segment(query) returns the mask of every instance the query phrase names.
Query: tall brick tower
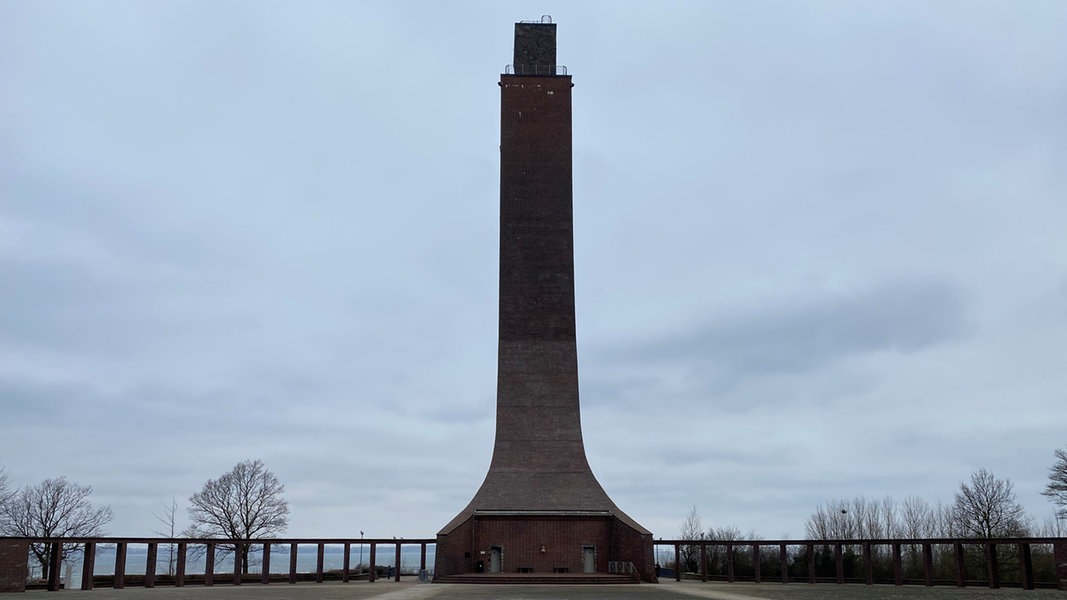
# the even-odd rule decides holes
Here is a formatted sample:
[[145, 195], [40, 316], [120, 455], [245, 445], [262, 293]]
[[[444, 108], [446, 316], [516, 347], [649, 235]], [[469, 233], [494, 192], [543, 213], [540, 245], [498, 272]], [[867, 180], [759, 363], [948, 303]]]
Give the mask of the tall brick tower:
[[616, 507], [593, 475], [585, 454], [580, 423], [575, 320], [572, 197], [571, 77], [556, 70], [556, 25], [551, 23], [516, 23], [512, 73], [501, 75], [500, 278], [497, 410], [494, 453], [486, 478], [470, 503], [437, 534], [435, 577], [474, 572], [608, 573], [609, 561], [632, 562], [644, 580], [654, 580], [652, 534]]

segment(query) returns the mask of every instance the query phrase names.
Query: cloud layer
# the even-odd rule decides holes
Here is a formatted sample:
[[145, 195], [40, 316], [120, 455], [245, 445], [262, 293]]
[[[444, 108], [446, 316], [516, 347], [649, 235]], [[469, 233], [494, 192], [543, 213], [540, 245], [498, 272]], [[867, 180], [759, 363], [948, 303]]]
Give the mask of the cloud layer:
[[1052, 512], [1039, 493], [1054, 449], [1067, 444], [1062, 349], [1067, 341], [1067, 210], [1066, 21], [1058, 2], [842, 5], [820, 2], [725, 5], [682, 1], [526, 7], [466, 1], [445, 6], [379, 2], [302, 5], [200, 2], [84, 5], [8, 1], [0, 10], [0, 460], [18, 485], [62, 475], [95, 488], [94, 499], [114, 505], [113, 534], [149, 535], [160, 502], [180, 501], [241, 460], [260, 457], [288, 485], [294, 536], [430, 536], [469, 500], [485, 473], [492, 449], [496, 347], [498, 78], [511, 56], [512, 22], [551, 13], [559, 25], [559, 56], [574, 77], [576, 271], [584, 430], [593, 469], [618, 504], [658, 536], [671, 537], [692, 505], [710, 522], [772, 535], [802, 535], [804, 518], [822, 501], [859, 495], [948, 499], [959, 482], [981, 466], [1014, 481], [1022, 502], [1039, 518]]

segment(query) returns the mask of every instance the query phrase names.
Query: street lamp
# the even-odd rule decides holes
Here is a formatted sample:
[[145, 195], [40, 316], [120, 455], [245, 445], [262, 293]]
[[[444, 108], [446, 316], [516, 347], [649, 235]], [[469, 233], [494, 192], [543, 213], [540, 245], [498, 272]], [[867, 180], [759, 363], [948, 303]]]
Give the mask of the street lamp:
[[363, 565], [363, 541], [364, 533], [361, 529], [360, 534], [361, 536], [360, 541], [361, 539], [360, 546], [360, 567], [362, 573]]

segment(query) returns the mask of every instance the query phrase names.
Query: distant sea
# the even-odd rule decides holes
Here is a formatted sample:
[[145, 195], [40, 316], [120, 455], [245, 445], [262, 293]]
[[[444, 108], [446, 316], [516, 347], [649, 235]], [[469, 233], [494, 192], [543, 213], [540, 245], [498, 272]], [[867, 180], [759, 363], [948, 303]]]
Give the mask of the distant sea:
[[[130, 544], [127, 549], [125, 575], [145, 575], [148, 548], [145, 545]], [[115, 548], [111, 545], [97, 546], [94, 567], [94, 575], [113, 575], [115, 566]], [[313, 544], [300, 544], [297, 555], [297, 571], [301, 573], [314, 573], [317, 566], [317, 546]], [[289, 570], [289, 543], [275, 545], [271, 550], [270, 573], [275, 574], [287, 574]], [[401, 574], [416, 574], [420, 565], [420, 547], [416, 545], [402, 546], [400, 566]], [[80, 553], [66, 562], [62, 575], [65, 582], [69, 574], [68, 590], [80, 588], [83, 555]], [[324, 571], [339, 570], [343, 569], [344, 545], [328, 545], [324, 549]], [[350, 569], [357, 572], [359, 564], [368, 565], [370, 558], [370, 544], [359, 545], [354, 543], [350, 548]], [[192, 545], [187, 553], [186, 574], [204, 574], [205, 562], [203, 552], [196, 553]], [[377, 566], [393, 567], [395, 560], [395, 546], [391, 544], [378, 544], [375, 561]], [[214, 572], [219, 575], [233, 574], [233, 555], [217, 551]], [[167, 544], [161, 543], [157, 549], [156, 574], [167, 574], [170, 564]], [[250, 573], [261, 573], [261, 550], [250, 555]], [[427, 548], [427, 568], [432, 571], [436, 548], [431, 543]], [[40, 570], [35, 560], [30, 560], [31, 577], [40, 577]]]

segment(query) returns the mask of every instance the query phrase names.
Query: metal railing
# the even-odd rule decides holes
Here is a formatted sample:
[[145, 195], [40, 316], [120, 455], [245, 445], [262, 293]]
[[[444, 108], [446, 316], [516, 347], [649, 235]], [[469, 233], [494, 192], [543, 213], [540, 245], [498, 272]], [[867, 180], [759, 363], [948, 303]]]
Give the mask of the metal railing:
[[608, 572], [614, 574], [619, 574], [634, 575], [638, 573], [637, 569], [633, 563], [629, 561], [609, 561], [609, 565]]
[[539, 23], [544, 24], [549, 24], [553, 23], [551, 15], [546, 14], [541, 16], [540, 20], [521, 20], [520, 23], [529, 24]]
[[[686, 578], [700, 580], [805, 583], [985, 586], [992, 588], [1013, 586], [1025, 589], [1067, 587], [1067, 537], [1043, 538], [832, 539], [828, 540], [653, 540], [657, 566], [674, 566], [674, 578], [680, 581], [688, 563]], [[432, 539], [285, 538], [252, 540], [169, 538], [6, 538], [0, 538], [8, 559], [21, 553], [28, 562], [30, 545], [42, 547], [49, 552], [46, 589], [59, 590], [65, 548], [79, 547], [82, 589], [91, 589], [96, 585], [122, 588], [128, 584], [143, 587], [259, 583], [363, 579], [372, 582], [387, 575], [400, 582], [403, 546], [419, 547], [419, 572], [426, 570], [427, 546], [437, 543]], [[301, 547], [315, 547], [315, 570], [298, 571], [297, 558]], [[144, 568], [126, 572], [131, 547], [144, 546]], [[240, 557], [245, 550], [258, 552], [259, 573], [247, 572]], [[344, 553], [341, 569], [325, 569], [326, 548]], [[174, 551], [173, 574], [157, 573], [160, 555]], [[609, 561], [610, 573], [637, 573], [634, 563], [625, 561]], [[217, 572], [217, 557], [224, 553], [233, 553], [232, 573]], [[97, 554], [105, 551], [115, 568], [104, 569], [105, 575], [96, 575]], [[381, 547], [394, 549], [392, 572], [379, 565]], [[271, 557], [288, 556], [288, 570], [271, 570]], [[352, 569], [352, 556], [360, 556], [358, 567], [363, 567], [363, 551], [369, 549], [366, 571]], [[12, 544], [23, 548], [12, 552]]]
[[[28, 554], [31, 545], [43, 546], [49, 558], [45, 588], [52, 591], [61, 589], [61, 573], [64, 557], [73, 546], [81, 556], [81, 590], [93, 589], [97, 582], [120, 590], [128, 583], [150, 588], [155, 587], [157, 583], [179, 587], [196, 584], [208, 586], [218, 583], [238, 585], [248, 582], [268, 584], [282, 582], [295, 583], [299, 580], [310, 580], [320, 584], [326, 579], [325, 558], [327, 546], [340, 547], [343, 554], [343, 563], [340, 569], [331, 572], [332, 577], [347, 583], [356, 577], [372, 582], [379, 578], [379, 570], [400, 582], [403, 546], [419, 546], [419, 573], [426, 572], [427, 546], [435, 544], [436, 539], [287, 538], [244, 540], [228, 539], [94, 537], [90, 538], [0, 538], [0, 542], [23, 544]], [[145, 546], [144, 569], [134, 576], [126, 573], [130, 546]], [[312, 572], [298, 571], [297, 560], [301, 546], [314, 546], [316, 550], [316, 567]], [[97, 550], [114, 551], [114, 568], [110, 575], [96, 575]], [[173, 574], [161, 575], [158, 571], [161, 550], [174, 553]], [[378, 565], [378, 550], [380, 546], [393, 547], [393, 569]], [[271, 572], [271, 557], [276, 554], [288, 554], [288, 572]], [[215, 573], [220, 554], [233, 554], [232, 573]], [[363, 551], [368, 548], [366, 569], [357, 574], [350, 563], [358, 545], [361, 568]], [[243, 558], [249, 552], [256, 552], [259, 572], [246, 572], [248, 564]], [[190, 555], [202, 556], [203, 566], [194, 572], [190, 568]]]
[[[674, 580], [681, 581], [686, 564], [698, 567], [689, 571], [686, 577], [734, 582], [774, 580], [782, 582], [887, 584], [949, 585], [957, 586], [982, 585], [997, 589], [1003, 585], [1031, 590], [1037, 587], [1067, 589], [1067, 538], [985, 538], [782, 540], [654, 540], [657, 564], [674, 565]], [[673, 556], [662, 557], [661, 547], [673, 549]]]
[[564, 76], [568, 75], [567, 68], [565, 65], [520, 65], [516, 66], [508, 63], [505, 68], [504, 75], [535, 76]]

